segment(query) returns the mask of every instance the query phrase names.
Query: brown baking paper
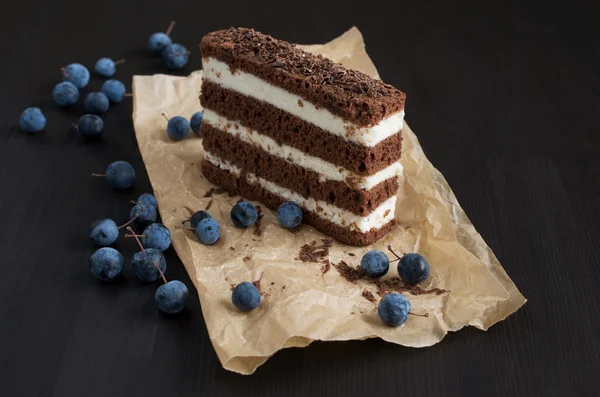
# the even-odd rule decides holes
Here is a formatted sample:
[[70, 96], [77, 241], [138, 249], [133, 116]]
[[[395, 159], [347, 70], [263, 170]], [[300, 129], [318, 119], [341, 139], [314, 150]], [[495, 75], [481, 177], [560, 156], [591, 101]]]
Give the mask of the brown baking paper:
[[[390, 342], [413, 347], [426, 347], [441, 341], [448, 331], [457, 331], [468, 324], [484, 330], [517, 310], [526, 301], [507, 275], [494, 255], [470, 222], [441, 173], [427, 160], [413, 131], [405, 124], [402, 162], [404, 170], [397, 202], [396, 215], [399, 225], [383, 239], [369, 247], [357, 248], [334, 242], [328, 259], [334, 264], [342, 260], [355, 267], [367, 250], [378, 249], [386, 252], [389, 243], [399, 252], [418, 252], [428, 258], [432, 273], [421, 287], [425, 289], [440, 288], [450, 291], [443, 294], [412, 295], [406, 292], [415, 313], [428, 313], [429, 317], [410, 316], [404, 325], [393, 329], [383, 325], [376, 312], [376, 304], [361, 296], [366, 287], [378, 299], [377, 288], [365, 279], [352, 283], [341, 277], [334, 267], [323, 275], [321, 263], [305, 263], [295, 259], [302, 245], [326, 237], [305, 224], [296, 235], [280, 227], [271, 211], [263, 209], [262, 236], [254, 235], [254, 228], [243, 230], [234, 228], [229, 218], [229, 211], [239, 198], [221, 194], [203, 197], [214, 186], [201, 175], [202, 141], [193, 135], [180, 143], [169, 140], [166, 133], [166, 121], [160, 114], [190, 116], [201, 109], [199, 100], [202, 72], [198, 71], [187, 77], [160, 75], [134, 77], [134, 125], [140, 150], [157, 199], [162, 219], [173, 233], [173, 244], [197, 290], [210, 338], [224, 368], [244, 374], [251, 374], [278, 350], [289, 347], [303, 347], [315, 340], [337, 341], [378, 337]], [[306, 50], [324, 55], [351, 68], [376, 76], [378, 72], [365, 51], [362, 36], [355, 27], [326, 45], [303, 46]], [[190, 215], [186, 206], [194, 210], [205, 209], [210, 202], [210, 214], [221, 224], [221, 238], [215, 246], [201, 245], [192, 232], [175, 228]], [[250, 313], [238, 312], [231, 303], [231, 286], [236, 283], [257, 280], [262, 272], [262, 304]], [[396, 272], [392, 263], [387, 279]]]

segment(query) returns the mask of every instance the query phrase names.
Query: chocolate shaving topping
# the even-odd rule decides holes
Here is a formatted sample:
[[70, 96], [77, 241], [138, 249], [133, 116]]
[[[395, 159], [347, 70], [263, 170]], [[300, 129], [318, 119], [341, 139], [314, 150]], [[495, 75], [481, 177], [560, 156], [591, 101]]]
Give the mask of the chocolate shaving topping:
[[[203, 38], [200, 49], [205, 57], [214, 57], [228, 63], [232, 72], [238, 68], [244, 69], [263, 64], [275, 69], [277, 75], [273, 79], [274, 84], [287, 85], [298, 94], [305, 97], [316, 105], [325, 105], [330, 110], [343, 118], [350, 118], [362, 125], [374, 125], [382, 119], [404, 108], [405, 94], [390, 85], [361, 72], [349, 69], [320, 55], [316, 55], [303, 51], [295, 45], [246, 28], [232, 28], [210, 33]], [[315, 85], [319, 88], [316, 94]]]
[[336, 265], [336, 264], [333, 265], [336, 269], [340, 275], [350, 282], [354, 282], [365, 277], [363, 272], [361, 270], [360, 265], [355, 268], [350, 266], [342, 260]]
[[371, 291], [364, 289], [362, 293], [362, 296], [366, 299], [371, 302], [375, 302], [377, 300]]

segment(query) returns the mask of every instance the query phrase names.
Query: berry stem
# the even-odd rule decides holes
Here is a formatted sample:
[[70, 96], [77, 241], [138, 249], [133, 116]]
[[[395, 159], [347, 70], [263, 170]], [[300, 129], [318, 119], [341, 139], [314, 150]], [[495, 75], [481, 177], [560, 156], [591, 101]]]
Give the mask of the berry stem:
[[66, 76], [68, 78], [72, 77], [66, 72], [64, 67], [60, 67], [62, 68], [60, 69], [64, 76]]
[[166, 35], [169, 36], [170, 36], [171, 33], [176, 23], [175, 21], [171, 21], [169, 26], [166, 32]]
[[[132, 218], [127, 222], [124, 224], [120, 226], [118, 226], [118, 228], [119, 230], [124, 227], [127, 227], [129, 225], [139, 217], [139, 215], [136, 215], [136, 216]], [[129, 226], [128, 229], [130, 229]]]
[[133, 236], [140, 247], [142, 252], [145, 252], [145, 250], [143, 246], [137, 236], [133, 230], [129, 225], [127, 228], [127, 229], [132, 235]]
[[400, 260], [401, 258], [398, 254], [393, 251], [395, 250], [393, 250], [391, 245], [388, 245], [388, 249], [395, 257], [396, 255], [397, 260]]
[[161, 113], [162, 116], [168, 121], [169, 121], [168, 117], [164, 114], [166, 113]]
[[126, 60], [124, 59], [120, 59], [116, 61], [114, 61], [115, 66], [116, 65], [118, 65], [126, 62]]
[[423, 317], [427, 317], [429, 316], [428, 313], [423, 314], [419, 314], [412, 312], [409, 311], [408, 313], [415, 316]]
[[124, 97], [133, 97], [133, 93], [126, 93], [125, 92]]
[[166, 285], [167, 281], [165, 277], [164, 274], [160, 268], [155, 262], [156, 261], [152, 261], [152, 264], [156, 267], [160, 274], [162, 278], [164, 283], [165, 283]]
[[136, 201], [132, 200], [130, 200], [130, 203], [135, 205], [138, 204]]
[[183, 208], [185, 208], [190, 214], [191, 216], [192, 214], [193, 216], [194, 212], [191, 208], [187, 206], [183, 206]]
[[94, 177], [106, 177], [106, 174], [102, 174], [92, 173], [91, 176]]
[[71, 124], [72, 126], [73, 127], [76, 129], [78, 128], [78, 125], [74, 123]]
[[130, 234], [125, 234], [124, 237], [127, 238], [135, 238], [133, 237], [142, 238], [147, 238], [147, 235], [145, 234], [140, 235]]

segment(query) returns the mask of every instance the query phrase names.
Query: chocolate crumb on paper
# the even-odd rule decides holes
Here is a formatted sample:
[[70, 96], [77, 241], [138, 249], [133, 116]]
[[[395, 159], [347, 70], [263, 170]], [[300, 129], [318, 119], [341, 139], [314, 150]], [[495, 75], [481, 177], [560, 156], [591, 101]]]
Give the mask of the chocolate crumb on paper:
[[317, 245], [317, 241], [313, 241], [309, 244], [305, 244], [300, 248], [298, 256], [295, 260], [300, 260], [304, 262], [317, 262], [323, 259], [326, 259], [329, 255], [329, 249], [333, 243], [333, 239], [321, 239], [321, 244]]
[[229, 249], [233, 251], [234, 250], [236, 249], [232, 246], [230, 246]]
[[246, 262], [250, 260], [252, 258], [249, 256], [247, 256], [243, 258], [243, 261]]
[[440, 295], [450, 291], [444, 290], [446, 289], [435, 288], [428, 290], [426, 290], [418, 286], [413, 286], [406, 284], [398, 277], [393, 278], [388, 280], [375, 280], [374, 283], [378, 289], [377, 293], [379, 296], [383, 296], [391, 292], [407, 292], [413, 295], [420, 295], [433, 294]]
[[253, 232], [253, 234], [257, 236], [261, 236], [262, 235], [261, 222], [263, 217], [262, 212], [262, 207], [259, 205], [257, 205], [256, 208], [258, 215], [257, 219], [255, 223], [255, 228]]
[[321, 266], [321, 274], [323, 275], [327, 273], [330, 269], [331, 267], [331, 263], [327, 260], [325, 260], [325, 262], [323, 266]]
[[360, 265], [355, 268], [350, 266], [342, 260], [336, 265], [336, 264], [333, 265], [341, 276], [342, 276], [347, 280], [354, 283], [356, 281], [365, 277], [364, 273], [361, 270]]
[[216, 188], [212, 188], [206, 192], [203, 197], [208, 198], [208, 197], [212, 197], [213, 193], [215, 192]]
[[356, 255], [353, 253], [348, 253], [349, 256], [353, 257]]
[[377, 300], [372, 292], [368, 290], [365, 288], [362, 293], [361, 295], [366, 299], [371, 302], [376, 302]]

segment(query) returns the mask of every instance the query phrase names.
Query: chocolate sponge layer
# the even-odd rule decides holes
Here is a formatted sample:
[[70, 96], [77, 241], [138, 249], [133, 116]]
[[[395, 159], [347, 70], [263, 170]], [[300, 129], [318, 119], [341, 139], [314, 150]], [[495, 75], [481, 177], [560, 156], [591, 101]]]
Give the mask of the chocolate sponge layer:
[[234, 120], [245, 126], [255, 130], [270, 137], [280, 144], [285, 144], [296, 148], [304, 152], [365, 176], [371, 175], [385, 168], [401, 158], [402, 135], [400, 131], [372, 147], [363, 146], [328, 132], [318, 127], [267, 103], [224, 88], [215, 83], [204, 80], [201, 89], [201, 103], [204, 108], [209, 109], [230, 120]]
[[287, 42], [279, 40], [251, 29], [241, 28], [232, 28], [210, 33], [203, 38], [200, 45], [203, 58], [212, 57], [229, 65], [232, 70], [239, 69], [255, 75], [272, 84], [306, 99], [318, 107], [324, 108], [346, 120], [362, 127], [375, 125], [383, 119], [404, 109], [405, 94], [393, 87], [358, 71], [349, 69], [322, 56], [306, 52]]
[[[272, 193], [257, 184], [251, 184], [247, 182], [244, 176], [238, 177], [234, 174], [215, 166], [206, 160], [204, 160], [202, 166], [202, 171], [205, 177], [210, 181], [229, 191], [230, 193], [239, 195], [247, 199], [260, 201], [273, 211], [286, 200]], [[394, 219], [378, 229], [372, 229], [365, 233], [357, 232], [333, 223], [320, 217], [313, 213], [303, 209], [303, 222], [312, 226], [329, 236], [334, 238], [343, 243], [358, 246], [362, 246], [371, 244], [386, 235], [394, 226], [396, 222]]]
[[233, 135], [218, 129], [204, 122], [202, 126], [203, 144], [205, 150], [234, 165], [243, 170], [254, 174], [296, 192], [306, 198], [311, 197], [317, 200], [322, 200], [361, 216], [366, 216], [386, 200], [397, 193], [398, 187], [398, 177], [389, 178], [368, 190], [352, 187], [342, 181], [327, 180], [323, 181], [319, 173], [307, 169], [270, 154], [261, 148], [246, 142]]

